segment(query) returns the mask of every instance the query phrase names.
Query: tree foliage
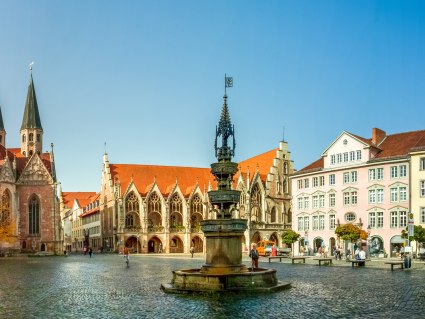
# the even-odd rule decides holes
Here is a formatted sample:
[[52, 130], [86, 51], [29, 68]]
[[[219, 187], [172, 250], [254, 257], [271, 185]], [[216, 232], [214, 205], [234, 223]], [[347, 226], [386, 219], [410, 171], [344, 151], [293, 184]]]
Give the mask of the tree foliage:
[[[425, 241], [425, 228], [424, 228], [420, 225], [414, 225], [414, 235], [409, 237], [410, 242], [411, 241], [415, 241], [419, 243], [424, 243]], [[408, 227], [407, 227], [401, 231], [401, 237], [407, 239], [408, 237]]]
[[289, 230], [284, 230], [281, 236], [282, 242], [283, 243], [290, 245], [297, 241], [300, 236], [301, 235], [292, 230], [288, 229]]
[[[335, 231], [336, 235], [340, 238], [344, 240], [347, 240], [353, 243], [357, 241], [361, 236], [362, 230], [358, 227], [352, 224], [343, 224], [345, 225], [338, 226]], [[366, 234], [366, 240], [367, 238], [367, 232]]]
[[1, 216], [0, 219], [0, 242], [5, 242], [12, 243], [15, 239], [14, 235], [15, 229], [15, 224], [13, 220], [10, 216]]

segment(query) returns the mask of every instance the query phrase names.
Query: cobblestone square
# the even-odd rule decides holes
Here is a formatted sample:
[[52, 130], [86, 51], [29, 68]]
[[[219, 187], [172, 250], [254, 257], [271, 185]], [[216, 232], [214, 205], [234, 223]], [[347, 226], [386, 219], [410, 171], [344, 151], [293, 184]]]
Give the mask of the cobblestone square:
[[[200, 268], [205, 261], [201, 255], [192, 259], [186, 255], [161, 256], [157, 255], [131, 255], [130, 268], [126, 268], [122, 255], [104, 255], [91, 257], [80, 255], [72, 255], [68, 257], [42, 257], [38, 258], [16, 257], [0, 259], [0, 318], [7, 318], [275, 318], [423, 318], [425, 313], [425, 264], [416, 264], [413, 269], [392, 271], [388, 268], [375, 267], [353, 268], [349, 265], [336, 262], [333, 266], [317, 266], [311, 263], [291, 265], [289, 261], [281, 262], [260, 262], [260, 267], [276, 268], [279, 280], [292, 282], [292, 288], [280, 292], [261, 295], [237, 294], [211, 295], [183, 295], [165, 294], [160, 289], [160, 284], [171, 282], [172, 270], [186, 268]], [[249, 260], [244, 257], [244, 263], [249, 265]]]

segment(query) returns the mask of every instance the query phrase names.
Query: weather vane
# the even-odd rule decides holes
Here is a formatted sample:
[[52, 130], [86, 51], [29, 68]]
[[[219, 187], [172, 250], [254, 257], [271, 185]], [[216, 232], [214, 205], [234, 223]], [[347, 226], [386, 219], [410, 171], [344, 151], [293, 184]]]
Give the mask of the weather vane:
[[32, 61], [29, 65], [30, 71], [32, 71], [32, 66], [33, 68], [34, 61]]

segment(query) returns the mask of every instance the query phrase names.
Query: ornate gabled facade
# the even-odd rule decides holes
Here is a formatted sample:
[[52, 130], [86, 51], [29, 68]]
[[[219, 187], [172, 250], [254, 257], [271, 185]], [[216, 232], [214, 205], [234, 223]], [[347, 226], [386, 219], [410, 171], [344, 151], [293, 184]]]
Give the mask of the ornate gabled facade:
[[[102, 231], [102, 246], [117, 250], [125, 246], [130, 247], [133, 252], [152, 253], [162, 251], [166, 253], [187, 253], [192, 245], [198, 253], [204, 250], [204, 236], [200, 228], [200, 220], [218, 218], [208, 198], [208, 191], [216, 189], [215, 177], [208, 168], [126, 164], [111, 164], [106, 153], [103, 158], [102, 185], [100, 196], [100, 215]], [[288, 180], [293, 168], [286, 142], [281, 142], [278, 148], [239, 163], [239, 168], [231, 183], [233, 189], [241, 190], [240, 203], [232, 213], [248, 219], [248, 228], [245, 233], [242, 245], [245, 251], [251, 242], [257, 242], [265, 238], [281, 243], [280, 234], [283, 229], [291, 227], [291, 187]], [[221, 133], [233, 135], [233, 127], [223, 127], [223, 122], [229, 122], [229, 115], [225, 98], [219, 126]], [[222, 150], [228, 145], [222, 145], [217, 156], [219, 160], [230, 155]]]
[[20, 134], [21, 138], [21, 148], [8, 148], [5, 141], [6, 135], [1, 114], [0, 115], [0, 180], [1, 214], [2, 227], [4, 231], [4, 225], [8, 223], [8, 231], [3, 233], [0, 239], [0, 249], [14, 249], [24, 251], [33, 251], [53, 252], [61, 250], [59, 242], [59, 231], [60, 227], [59, 208], [56, 193], [56, 179], [53, 152], [53, 144], [51, 153], [42, 153], [43, 134], [32, 75], [31, 74]]

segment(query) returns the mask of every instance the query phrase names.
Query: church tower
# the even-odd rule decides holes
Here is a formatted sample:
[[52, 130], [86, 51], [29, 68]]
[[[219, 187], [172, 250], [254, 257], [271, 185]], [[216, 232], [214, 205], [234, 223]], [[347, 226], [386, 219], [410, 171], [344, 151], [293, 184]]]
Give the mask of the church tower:
[[21, 152], [24, 156], [29, 157], [33, 155], [36, 151], [39, 155], [42, 151], [43, 130], [42, 128], [37, 102], [35, 90], [32, 75], [32, 67], [31, 69], [30, 80], [28, 88], [27, 96], [23, 118], [20, 132], [21, 140]]
[[6, 147], [6, 143], [5, 138], [6, 140], [6, 132], [4, 126], [2, 115], [1, 108], [0, 109], [0, 145], [3, 145], [1, 146]]

